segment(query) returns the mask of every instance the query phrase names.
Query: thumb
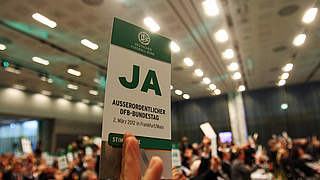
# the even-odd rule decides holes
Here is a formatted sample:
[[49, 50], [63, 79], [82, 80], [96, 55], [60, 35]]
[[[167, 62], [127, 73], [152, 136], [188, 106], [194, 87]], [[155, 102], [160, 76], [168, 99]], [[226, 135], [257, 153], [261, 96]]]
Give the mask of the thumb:
[[155, 156], [157, 157], [152, 157], [152, 158], [146, 171], [143, 179], [146, 180], [160, 180], [162, 174], [163, 168], [163, 163], [161, 159], [162, 158]]

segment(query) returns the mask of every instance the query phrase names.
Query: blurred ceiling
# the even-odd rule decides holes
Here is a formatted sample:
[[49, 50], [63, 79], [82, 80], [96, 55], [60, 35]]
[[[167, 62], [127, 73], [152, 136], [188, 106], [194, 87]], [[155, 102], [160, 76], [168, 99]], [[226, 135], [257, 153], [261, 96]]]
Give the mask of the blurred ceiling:
[[[215, 0], [219, 11], [217, 15], [209, 16], [204, 11], [204, 0], [73, 0], [8, 0], [0, 0], [0, 43], [6, 46], [5, 50], [0, 51], [1, 60], [9, 62], [10, 67], [18, 69], [19, 74], [6, 71], [4, 67], [0, 67], [0, 86], [11, 87], [16, 84], [24, 86], [27, 91], [38, 93], [43, 90], [50, 91], [52, 96], [61, 97], [68, 94], [75, 100], [87, 99], [94, 104], [103, 102], [106, 69], [113, 17], [115, 16], [147, 29], [143, 19], [151, 16], [160, 27], [159, 33], [170, 38], [180, 46], [180, 52], [172, 53], [172, 101], [183, 100], [182, 96], [175, 95], [174, 90], [179, 89], [188, 94], [193, 98], [211, 96], [213, 92], [201, 79], [207, 76], [222, 93], [237, 91], [239, 85], [245, 85], [247, 90], [276, 86], [282, 73], [282, 67], [289, 63], [294, 65], [286, 84], [293, 84], [320, 80], [320, 30], [319, 17], [309, 24], [301, 22], [306, 10], [312, 7], [318, 7], [319, 3], [315, 0]], [[34, 20], [31, 16], [35, 13], [39, 13], [57, 23], [56, 28], [51, 28]], [[216, 40], [215, 34], [219, 29], [225, 29], [229, 37], [227, 41], [222, 43]], [[302, 32], [306, 34], [305, 44], [297, 47], [292, 44], [294, 37]], [[80, 43], [82, 39], [87, 39], [95, 43], [100, 47], [96, 51], [84, 46]], [[234, 57], [226, 60], [221, 54], [228, 48], [233, 49]], [[35, 56], [48, 60], [50, 64], [46, 66], [32, 61]], [[81, 72], [81, 76], [77, 77], [67, 73], [68, 68], [76, 69]], [[239, 63], [239, 70], [231, 71], [226, 67], [233, 62]], [[187, 57], [192, 58], [194, 65], [190, 67], [185, 65], [183, 59]], [[204, 72], [204, 77], [197, 77], [193, 71], [199, 68]], [[234, 72], [240, 72], [242, 76], [237, 81], [232, 78]], [[78, 90], [68, 89], [67, 84], [78, 85]], [[98, 90], [98, 95], [89, 94], [89, 90]], [[47, 79], [52, 79], [52, 83], [48, 83]]]

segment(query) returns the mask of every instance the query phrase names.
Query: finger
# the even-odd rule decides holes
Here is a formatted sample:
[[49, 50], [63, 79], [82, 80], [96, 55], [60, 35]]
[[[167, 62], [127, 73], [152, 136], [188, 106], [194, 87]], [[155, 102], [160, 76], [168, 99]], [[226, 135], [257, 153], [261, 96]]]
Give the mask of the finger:
[[126, 153], [125, 155], [126, 143], [126, 139], [131, 136], [134, 136], [130, 133], [125, 133], [123, 138], [122, 153], [121, 167], [124, 167], [125, 163], [125, 159]]
[[120, 178], [123, 180], [141, 180], [140, 158], [140, 153], [139, 144], [137, 140], [133, 135], [129, 134], [125, 134], [124, 138], [123, 151], [122, 149], [123, 154], [122, 161], [122, 166]]
[[152, 158], [147, 169], [145, 173], [144, 180], [160, 180], [162, 174], [163, 168], [163, 163], [159, 156], [158, 158], [156, 155], [156, 157], [152, 157]]

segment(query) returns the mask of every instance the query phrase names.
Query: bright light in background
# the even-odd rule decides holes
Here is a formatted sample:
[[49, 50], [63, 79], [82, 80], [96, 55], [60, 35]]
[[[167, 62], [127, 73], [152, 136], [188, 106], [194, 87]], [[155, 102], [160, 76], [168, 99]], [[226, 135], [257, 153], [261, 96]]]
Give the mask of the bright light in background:
[[44, 16], [38, 13], [34, 13], [32, 16], [32, 18], [39, 22], [48, 26], [51, 28], [55, 28], [57, 26], [56, 22], [55, 22]]
[[78, 88], [78, 86], [77, 85], [69, 84], [66, 86], [70, 89], [77, 90]]
[[82, 39], [81, 41], [81, 45], [82, 44], [87, 47], [93, 50], [95, 50], [99, 48], [100, 47], [96, 44], [92, 42], [87, 39]]
[[82, 99], [82, 102], [86, 104], [89, 104], [91, 102], [87, 99]]
[[10, 72], [16, 74], [21, 74], [21, 71], [15, 68], [11, 67], [7, 67], [6, 66], [5, 71]]
[[10, 126], [10, 128], [15, 128], [16, 127], [15, 123], [11, 123]]
[[231, 49], [226, 49], [222, 54], [225, 59], [232, 59], [234, 56], [234, 51]]
[[212, 83], [211, 82], [211, 81], [208, 77], [204, 77], [203, 79], [203, 83], [208, 84]]
[[236, 72], [232, 75], [232, 79], [236, 80], [241, 79], [242, 76], [240, 72]]
[[181, 90], [177, 89], [176, 91], [175, 89], [175, 94], [180, 95], [184, 94], [183, 93]]
[[188, 94], [183, 94], [183, 98], [186, 99], [190, 99], [190, 95]]
[[0, 44], [0, 50], [2, 50], [2, 51], [6, 49], [6, 46], [4, 44]]
[[281, 105], [281, 109], [283, 110], [287, 110], [288, 108], [288, 104], [286, 103], [282, 104]]
[[98, 91], [94, 90], [89, 90], [89, 94], [97, 96], [98, 95]]
[[215, 89], [214, 92], [215, 95], [220, 95], [221, 94], [221, 90], [219, 89]]
[[214, 84], [210, 84], [209, 87], [211, 90], [215, 90], [216, 89], [216, 85]]
[[172, 51], [176, 53], [180, 51], [180, 48], [178, 44], [173, 41], [171, 41], [170, 45], [171, 51]]
[[32, 60], [37, 63], [44, 65], [49, 65], [49, 61], [41, 58], [39, 57], [32, 57]]
[[221, 29], [219, 30], [215, 33], [215, 37], [218, 42], [226, 42], [228, 39], [228, 34], [226, 30], [225, 29]]
[[27, 88], [25, 86], [17, 84], [15, 84], [14, 83], [13, 88], [20, 90], [25, 90]]
[[300, 34], [296, 36], [293, 41], [293, 45], [298, 46], [302, 46], [300, 45], [304, 44], [306, 38], [306, 34]]
[[278, 83], [278, 86], [282, 86], [286, 84], [286, 80], [281, 79]]
[[315, 18], [318, 10], [318, 8], [311, 8], [307, 10], [304, 15], [302, 20], [304, 23], [308, 23], [307, 24], [312, 22], [312, 20], [313, 22]]
[[292, 70], [293, 68], [293, 64], [291, 63], [289, 63], [285, 65], [282, 69], [283, 71], [288, 72]]
[[48, 96], [52, 95], [52, 93], [51, 92], [46, 90], [42, 90], [41, 93], [42, 94]]
[[50, 84], [54, 82], [53, 81], [50, 77], [48, 80], [48, 84], [49, 82]]
[[235, 71], [239, 69], [239, 67], [238, 63], [234, 62], [233, 62], [229, 64], [227, 68], [229, 69], [227, 70], [234, 71]]
[[204, 73], [203, 72], [201, 69], [195, 69], [194, 73], [197, 75], [195, 76], [202, 77]]
[[206, 0], [202, 2], [202, 5], [204, 9], [206, 14], [209, 16], [215, 16], [219, 14], [219, 9], [217, 5], [216, 0]]
[[150, 17], [146, 17], [144, 20], [144, 24], [149, 28], [152, 30], [150, 31], [156, 32], [160, 30], [160, 26]]
[[170, 84], [170, 90], [174, 89], [173, 88], [172, 84], [171, 86]]
[[67, 72], [72, 75], [77, 76], [81, 76], [81, 72], [73, 69], [68, 69]]
[[192, 59], [188, 57], [186, 58], [184, 58], [184, 62], [186, 65], [190, 67], [193, 66], [194, 63]]
[[289, 75], [289, 73], [283, 73], [280, 77], [280, 79], [284, 79], [284, 80], [288, 79]]
[[103, 108], [104, 104], [103, 102], [99, 102], [98, 104], [101, 108], [102, 106]]
[[26, 128], [31, 128], [36, 129], [38, 126], [38, 122], [35, 120], [31, 121], [27, 121], [23, 123], [23, 126]]
[[246, 89], [247, 88], [243, 85], [241, 85], [238, 87], [238, 91], [241, 92], [245, 91]]
[[72, 96], [68, 95], [64, 95], [63, 98], [68, 100], [72, 100]]

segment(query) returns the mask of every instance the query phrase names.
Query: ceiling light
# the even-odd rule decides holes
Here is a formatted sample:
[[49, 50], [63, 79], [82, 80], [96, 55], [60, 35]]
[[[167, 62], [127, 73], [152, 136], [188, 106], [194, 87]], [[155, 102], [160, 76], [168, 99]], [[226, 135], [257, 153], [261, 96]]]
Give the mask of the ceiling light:
[[280, 79], [284, 79], [284, 80], [288, 79], [289, 75], [289, 73], [283, 73], [280, 77]]
[[208, 77], [204, 77], [203, 80], [204, 83], [206, 84], [210, 84], [211, 82], [211, 81]]
[[184, 63], [188, 66], [190, 67], [193, 66], [194, 63], [192, 59], [187, 57], [188, 58], [184, 58]]
[[215, 33], [215, 37], [218, 42], [224, 42], [228, 40], [228, 34], [226, 30], [225, 29], [221, 29], [219, 30]]
[[91, 102], [87, 99], [82, 99], [82, 102], [86, 104], [89, 104]]
[[77, 90], [78, 88], [78, 86], [77, 85], [69, 84], [66, 86], [70, 89]]
[[95, 50], [99, 48], [100, 47], [96, 44], [86, 39], [82, 39], [81, 41], [81, 45], [82, 44], [87, 47], [93, 50]]
[[218, 15], [219, 11], [219, 9], [217, 5], [216, 0], [206, 0], [202, 2], [202, 5], [204, 9], [206, 14], [209, 16], [214, 16]]
[[176, 91], [175, 89], [175, 94], [180, 95], [184, 94], [183, 93], [181, 90], [177, 89]]
[[68, 100], [72, 100], [72, 96], [66, 95], [64, 95], [63, 98]]
[[98, 95], [98, 91], [94, 90], [89, 90], [89, 94], [97, 96]]
[[32, 18], [39, 22], [48, 26], [51, 28], [55, 28], [57, 26], [56, 22], [53, 21], [42, 15], [38, 13], [34, 13], [32, 16]]
[[210, 84], [209, 87], [211, 90], [215, 90], [216, 89], [216, 85], [214, 84]]
[[311, 8], [307, 10], [304, 15], [302, 21], [305, 23], [310, 23], [315, 19], [318, 9], [319, 8]]
[[219, 89], [215, 89], [214, 92], [215, 95], [220, 95], [221, 94], [221, 90]]
[[285, 65], [282, 69], [283, 71], [288, 72], [292, 70], [293, 68], [293, 64], [291, 63], [289, 63]]
[[21, 74], [21, 71], [18, 69], [11, 67], [7, 67], [6, 66], [5, 71], [10, 72], [16, 74]]
[[52, 93], [51, 92], [46, 90], [42, 90], [41, 93], [42, 94], [48, 96], [50, 96]]
[[51, 84], [52, 82], [53, 84], [53, 81], [50, 77], [47, 82]]
[[183, 94], [183, 98], [186, 99], [190, 99], [190, 95], [188, 94]]
[[197, 75], [195, 76], [202, 77], [204, 73], [203, 72], [201, 69], [195, 69], [194, 73]]
[[32, 60], [37, 63], [44, 65], [49, 65], [49, 61], [41, 58], [39, 57], [33, 57]]
[[67, 71], [68, 73], [73, 75], [76, 76], [80, 76], [81, 74], [81, 72], [73, 69], [68, 69]]
[[101, 107], [105, 106], [104, 105], [104, 103], [102, 102], [98, 102], [98, 105]]
[[172, 84], [171, 86], [170, 84], [170, 90], [174, 89], [173, 88]]
[[247, 88], [243, 85], [241, 85], [238, 87], [238, 91], [241, 92], [245, 91], [246, 89]]
[[293, 43], [295, 46], [300, 46], [304, 43], [306, 38], [306, 34], [300, 34], [298, 35], [294, 38]]
[[238, 63], [234, 62], [233, 62], [229, 64], [227, 68], [229, 69], [227, 70], [234, 71], [235, 71], [239, 69], [239, 67]]
[[5, 50], [6, 48], [7, 47], [3, 44], [0, 44], [0, 50]]
[[281, 109], [284, 110], [288, 109], [288, 104], [286, 103], [282, 104], [281, 105]]
[[286, 84], [286, 80], [282, 79], [278, 82], [278, 86], [282, 86]]
[[174, 52], [179, 52], [180, 50], [180, 48], [178, 44], [173, 41], [171, 41], [170, 46], [171, 50]]
[[144, 23], [147, 27], [151, 29], [151, 31], [156, 32], [160, 30], [160, 26], [150, 17], [148, 17], [144, 19]]
[[13, 88], [20, 90], [25, 90], [27, 88], [25, 86], [17, 84], [15, 84], [14, 83]]
[[232, 59], [234, 56], [234, 51], [231, 49], [226, 49], [222, 54], [225, 59]]
[[232, 75], [232, 79], [237, 80], [242, 78], [240, 77], [242, 77], [240, 72], [236, 72]]

